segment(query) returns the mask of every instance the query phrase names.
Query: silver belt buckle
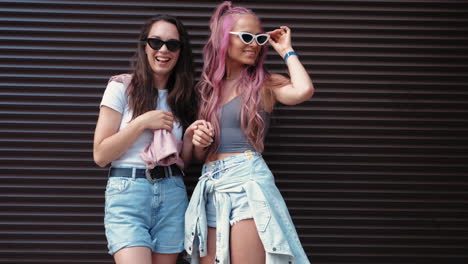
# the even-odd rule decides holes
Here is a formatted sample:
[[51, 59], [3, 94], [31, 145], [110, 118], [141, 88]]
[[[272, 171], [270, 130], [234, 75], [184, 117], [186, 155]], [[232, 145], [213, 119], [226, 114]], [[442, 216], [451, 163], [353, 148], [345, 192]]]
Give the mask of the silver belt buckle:
[[160, 181], [165, 178], [165, 177], [157, 179], [153, 179], [151, 176], [151, 174], [150, 169], [146, 169], [145, 172], [146, 179], [147, 179], [149, 183], [154, 184]]
[[[146, 169], [145, 172], [146, 179], [147, 179], [149, 183], [154, 184], [163, 180], [165, 179], [163, 178], [167, 178], [172, 176], [172, 172], [170, 168], [168, 167], [163, 167], [164, 171], [164, 177], [157, 179], [153, 179], [153, 177], [151, 177], [151, 173], [150, 170], [152, 169]], [[170, 173], [170, 174], [168, 177], [167, 175]]]
[[148, 168], [147, 170], [146, 168], [145, 173], [146, 179], [147, 179], [149, 183], [153, 184], [155, 183], [151, 176], [151, 174]]

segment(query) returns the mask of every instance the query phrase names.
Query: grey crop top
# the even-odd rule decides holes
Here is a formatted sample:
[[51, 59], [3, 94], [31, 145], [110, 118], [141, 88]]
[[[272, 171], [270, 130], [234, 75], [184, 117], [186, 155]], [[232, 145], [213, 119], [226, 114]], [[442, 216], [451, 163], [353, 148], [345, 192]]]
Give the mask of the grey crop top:
[[[218, 149], [216, 153], [238, 153], [243, 152], [248, 150], [255, 151], [254, 147], [250, 144], [243, 132], [241, 126], [240, 116], [241, 98], [240, 96], [236, 96], [236, 97], [224, 105], [223, 105], [221, 110], [220, 127], [220, 144]], [[263, 111], [260, 113], [265, 123], [265, 131], [268, 131], [270, 118], [270, 113]]]

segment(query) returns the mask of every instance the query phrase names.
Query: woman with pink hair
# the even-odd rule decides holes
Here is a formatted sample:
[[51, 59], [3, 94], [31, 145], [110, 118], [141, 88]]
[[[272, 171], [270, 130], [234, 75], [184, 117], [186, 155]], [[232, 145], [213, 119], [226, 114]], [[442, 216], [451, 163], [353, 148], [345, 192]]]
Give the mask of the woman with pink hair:
[[[231, 2], [225, 1], [218, 6], [210, 22], [211, 35], [204, 49], [204, 64], [201, 79], [197, 86], [200, 107], [198, 118], [207, 121], [202, 125], [198, 125], [192, 140], [197, 158], [205, 161], [202, 174], [194, 191], [185, 216], [185, 248], [194, 263], [310, 263], [303, 249], [285, 203], [274, 182], [273, 176], [261, 155], [264, 148], [264, 139], [269, 123], [269, 115], [277, 101], [287, 105], [296, 105], [312, 97], [314, 90], [311, 79], [291, 46], [291, 30], [284, 26], [266, 33], [262, 29], [259, 18], [249, 9], [232, 6]], [[264, 67], [268, 42], [283, 59], [289, 69], [290, 79], [277, 74], [270, 74]]]

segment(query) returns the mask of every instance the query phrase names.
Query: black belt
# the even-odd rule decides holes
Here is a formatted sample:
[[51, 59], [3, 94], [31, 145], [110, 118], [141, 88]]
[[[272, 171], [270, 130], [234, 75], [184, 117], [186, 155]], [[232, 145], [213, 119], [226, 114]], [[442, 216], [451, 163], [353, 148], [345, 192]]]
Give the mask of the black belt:
[[[183, 176], [183, 171], [175, 164], [168, 166], [157, 166], [152, 169], [135, 169], [135, 178], [146, 178], [151, 183], [155, 183], [167, 177], [174, 176]], [[109, 173], [109, 177], [127, 177], [131, 178], [132, 174], [133, 168], [119, 168], [111, 167]]]

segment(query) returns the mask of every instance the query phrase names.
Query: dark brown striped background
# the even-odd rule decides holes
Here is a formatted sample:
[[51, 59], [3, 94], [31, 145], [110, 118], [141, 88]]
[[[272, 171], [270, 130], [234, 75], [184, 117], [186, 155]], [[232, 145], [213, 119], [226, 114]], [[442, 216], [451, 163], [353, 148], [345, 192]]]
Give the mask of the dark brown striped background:
[[[335, 264], [468, 263], [468, 70], [467, 1], [439, 0], [372, 0], [271, 1], [234, 1], [255, 10], [262, 19], [267, 31], [284, 24], [292, 28], [294, 47], [315, 82], [316, 94], [310, 101], [294, 107], [279, 106], [276, 111], [265, 154], [289, 207], [305, 249], [314, 264]], [[208, 35], [208, 21], [218, 1], [80, 1], [0, 0], [0, 263], [113, 263], [107, 254], [103, 225], [103, 197], [107, 172], [94, 165], [92, 158], [92, 140], [100, 100], [109, 76], [127, 71], [140, 27], [147, 18], [158, 13], [169, 13], [180, 17], [188, 28], [193, 46], [198, 74], [202, 66], [201, 52]], [[272, 72], [287, 73], [282, 60], [271, 50], [266, 64]], [[200, 167], [194, 165], [186, 182], [192, 190]]]

